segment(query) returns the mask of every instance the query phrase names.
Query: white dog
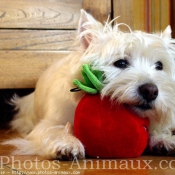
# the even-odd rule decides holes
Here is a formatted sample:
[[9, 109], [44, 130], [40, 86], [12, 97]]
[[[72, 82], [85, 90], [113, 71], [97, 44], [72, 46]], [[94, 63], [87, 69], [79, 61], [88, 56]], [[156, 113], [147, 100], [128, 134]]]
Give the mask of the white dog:
[[84, 158], [85, 154], [84, 148], [80, 141], [74, 137], [70, 130], [69, 121], [73, 126], [74, 112], [77, 104], [84, 93], [82, 92], [70, 93], [70, 89], [74, 87], [72, 82], [74, 78], [82, 79], [80, 70], [83, 63], [91, 64], [94, 70], [103, 70], [105, 79], [103, 83], [103, 88], [100, 93], [102, 97], [110, 95], [112, 99], [116, 99], [118, 102], [126, 104], [136, 111], [142, 117], [149, 117], [150, 121], [150, 129], [149, 127], [150, 137], [149, 146], [151, 150], [159, 152], [165, 151], [170, 152], [175, 149], [175, 136], [172, 134], [175, 129], [175, 47], [174, 45], [175, 41], [171, 37], [171, 30], [169, 25], [162, 33], [154, 34], [150, 34], [139, 31], [132, 31], [128, 26], [129, 32], [123, 32], [119, 30], [119, 26], [125, 24], [117, 24], [112, 28], [111, 23], [107, 23], [103, 26], [100, 22], [96, 21], [92, 16], [81, 10], [81, 15], [78, 28], [78, 40], [80, 44], [77, 50], [61, 62], [56, 62], [48, 68], [38, 80], [35, 91], [31, 94], [22, 98], [15, 98], [12, 100], [18, 112], [11, 124], [12, 128], [20, 132], [25, 138], [14, 139], [6, 142], [6, 144], [13, 144], [19, 148], [14, 154], [25, 155], [41, 155], [47, 158], [62, 159], [70, 159], [74, 156], [80, 158]]

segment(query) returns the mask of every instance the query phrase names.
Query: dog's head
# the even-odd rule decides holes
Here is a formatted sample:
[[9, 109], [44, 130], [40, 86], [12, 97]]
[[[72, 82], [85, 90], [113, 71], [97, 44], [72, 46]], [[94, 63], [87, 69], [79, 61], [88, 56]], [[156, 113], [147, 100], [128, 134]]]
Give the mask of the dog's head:
[[170, 113], [175, 104], [175, 98], [174, 67], [175, 49], [174, 45], [175, 41], [171, 37], [171, 29], [169, 25], [163, 32], [156, 34], [151, 34], [139, 31], [132, 31], [128, 26], [129, 32], [123, 32], [118, 29], [121, 24], [116, 24], [113, 28], [109, 22], [103, 26], [100, 22], [96, 21], [93, 17], [82, 10], [81, 13], [81, 18], [79, 24], [79, 38], [84, 48], [84, 53], [82, 59], [83, 61], [92, 65], [94, 69], [102, 70], [105, 76], [104, 87], [101, 92], [102, 96], [110, 95], [112, 99], [116, 99], [117, 101], [130, 107], [137, 111], [143, 116], [149, 116], [153, 114], [158, 117], [162, 115]]

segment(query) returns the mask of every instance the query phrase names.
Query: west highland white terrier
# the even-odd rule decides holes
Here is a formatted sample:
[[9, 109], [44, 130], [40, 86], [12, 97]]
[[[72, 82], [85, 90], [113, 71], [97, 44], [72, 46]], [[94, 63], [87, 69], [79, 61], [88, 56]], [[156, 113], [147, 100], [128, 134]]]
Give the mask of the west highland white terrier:
[[123, 32], [119, 29], [120, 25], [126, 24], [117, 24], [112, 27], [112, 22], [108, 22], [104, 25], [97, 21], [82, 9], [78, 27], [78, 35], [77, 40], [80, 46], [68, 57], [51, 65], [42, 75], [38, 80], [35, 91], [27, 96], [20, 98], [17, 97], [12, 99], [13, 104], [15, 105], [18, 112], [11, 124], [12, 128], [20, 132], [25, 137], [11, 140], [5, 143], [15, 145], [18, 149], [13, 153], [20, 155], [40, 155], [50, 159], [70, 159], [75, 156], [81, 159], [85, 157], [85, 151], [83, 146], [79, 140], [74, 136], [70, 129], [68, 122], [73, 126], [74, 112], [77, 104], [83, 95], [82, 91], [74, 93], [69, 91], [74, 87], [72, 82], [74, 78], [82, 79], [81, 72], [81, 65], [85, 63], [91, 65], [93, 70], [103, 70], [105, 79], [103, 83], [103, 88], [100, 93], [102, 97], [111, 95], [111, 99], [115, 99], [120, 103], [128, 105], [142, 117], [149, 117], [150, 122], [149, 133], [149, 148], [152, 152], [171, 154], [175, 149], [175, 136], [173, 135], [175, 128], [175, 44], [175, 40], [171, 38], [171, 29], [169, 25], [163, 32], [155, 34], [151, 34], [140, 31], [132, 31], [128, 26], [129, 32]]

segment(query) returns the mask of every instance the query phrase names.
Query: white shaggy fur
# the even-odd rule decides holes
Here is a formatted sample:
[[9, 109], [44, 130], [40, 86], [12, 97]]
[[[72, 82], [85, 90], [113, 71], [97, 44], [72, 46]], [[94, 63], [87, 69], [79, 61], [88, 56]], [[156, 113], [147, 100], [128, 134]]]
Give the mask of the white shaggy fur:
[[[87, 63], [92, 65], [93, 69], [102, 70], [105, 77], [104, 86], [101, 92], [102, 97], [109, 95], [114, 99], [121, 103], [126, 104], [139, 113], [141, 117], [149, 117], [150, 121], [150, 140], [149, 144], [151, 149], [158, 145], [164, 147], [169, 151], [175, 149], [175, 137], [172, 133], [175, 128], [175, 52], [174, 41], [171, 37], [171, 30], [169, 26], [162, 33], [154, 34], [150, 34], [139, 31], [133, 31], [129, 28], [130, 32], [123, 32], [118, 29], [121, 24], [117, 24], [113, 27], [107, 23], [104, 26], [84, 11], [81, 9], [81, 16], [78, 31], [78, 40], [82, 45], [73, 54], [60, 63], [55, 63], [48, 68], [39, 79], [36, 86], [35, 92], [23, 98], [14, 98], [13, 103], [19, 111], [15, 118], [11, 123], [12, 128], [17, 130], [25, 136], [24, 138], [7, 141], [6, 144], [11, 144], [15, 145], [19, 148], [14, 154], [35, 154], [44, 156], [48, 158], [63, 158], [65, 155], [69, 157], [74, 156], [82, 159], [85, 155], [84, 148], [80, 141], [71, 134], [66, 124], [68, 122], [73, 125], [74, 111], [78, 102], [82, 96], [83, 92], [70, 93], [70, 89], [74, 87], [72, 81], [75, 77], [81, 79], [80, 68], [83, 63]], [[136, 106], [146, 103], [138, 92], [138, 88], [142, 85], [148, 83], [154, 83], [158, 89], [158, 97], [150, 103], [152, 109], [142, 110]], [[122, 69], [114, 66], [114, 62], [121, 59], [127, 60], [128, 64], [128, 68]], [[163, 70], [157, 70], [156, 67], [157, 62], [161, 62], [163, 66]]]

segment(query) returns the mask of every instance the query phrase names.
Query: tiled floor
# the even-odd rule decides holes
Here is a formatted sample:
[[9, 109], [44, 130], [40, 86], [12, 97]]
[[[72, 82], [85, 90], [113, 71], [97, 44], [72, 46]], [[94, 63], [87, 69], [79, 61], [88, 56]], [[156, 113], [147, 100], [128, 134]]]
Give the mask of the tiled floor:
[[[168, 157], [146, 156], [142, 156], [138, 158], [130, 159], [118, 159], [112, 160], [92, 159], [94, 160], [88, 159], [82, 160], [80, 161], [76, 159], [72, 161], [45, 160], [41, 157], [37, 156], [15, 156], [10, 154], [14, 148], [9, 146], [4, 146], [0, 145], [0, 174], [8, 175], [21, 174], [25, 175], [30, 174], [34, 175], [39, 174], [45, 174], [43, 175], [50, 174], [75, 174], [86, 175], [90, 174], [94, 175], [98, 174], [103, 175], [111, 175], [115, 174], [126, 175], [151, 175], [155, 174], [160, 175], [174, 175], [175, 171], [175, 157]], [[0, 142], [8, 138], [12, 138], [18, 135], [15, 133], [8, 132], [5, 130], [0, 130]]]

